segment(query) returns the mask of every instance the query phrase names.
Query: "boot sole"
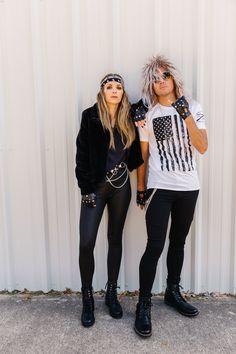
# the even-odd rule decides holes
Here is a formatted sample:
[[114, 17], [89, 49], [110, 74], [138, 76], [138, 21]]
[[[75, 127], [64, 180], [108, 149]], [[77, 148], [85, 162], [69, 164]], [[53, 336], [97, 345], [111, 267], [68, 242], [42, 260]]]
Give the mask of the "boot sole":
[[85, 324], [81, 322], [82, 326], [86, 328], [88, 328], [94, 325], [95, 321], [90, 324]]
[[140, 336], [144, 338], [147, 338], [151, 336], [152, 334], [152, 332], [148, 334], [144, 334], [138, 331], [134, 325], [134, 329], [136, 333]]
[[176, 308], [176, 306], [169, 302], [165, 300], [164, 299], [165, 304], [173, 308], [178, 312], [183, 315], [187, 317], [196, 317], [199, 313], [199, 311], [193, 314], [188, 314], [183, 312]]

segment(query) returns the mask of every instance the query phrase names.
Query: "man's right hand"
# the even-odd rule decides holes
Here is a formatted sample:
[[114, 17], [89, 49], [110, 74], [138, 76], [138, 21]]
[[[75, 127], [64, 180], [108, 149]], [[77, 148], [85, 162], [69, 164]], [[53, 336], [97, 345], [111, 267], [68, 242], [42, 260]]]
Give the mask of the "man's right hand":
[[146, 190], [142, 191], [137, 191], [136, 202], [138, 206], [142, 209], [144, 208], [146, 201]]

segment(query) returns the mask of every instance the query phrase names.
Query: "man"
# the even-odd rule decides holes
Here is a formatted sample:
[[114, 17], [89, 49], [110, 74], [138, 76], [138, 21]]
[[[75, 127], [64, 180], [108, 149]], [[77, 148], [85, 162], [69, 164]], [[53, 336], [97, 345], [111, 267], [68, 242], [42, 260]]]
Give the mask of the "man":
[[[164, 299], [166, 304], [172, 306], [183, 315], [191, 317], [198, 315], [198, 310], [184, 299], [180, 292], [180, 278], [184, 257], [184, 247], [186, 238], [190, 228], [199, 191], [199, 183], [194, 154], [196, 150], [202, 154], [207, 151], [207, 136], [204, 117], [201, 107], [197, 102], [192, 100], [188, 101], [183, 95], [183, 83], [175, 67], [169, 60], [162, 56], [156, 56], [151, 59], [144, 69], [143, 99], [133, 106], [134, 120], [139, 127], [141, 146], [144, 164], [138, 168], [137, 191], [137, 203], [141, 209], [146, 208], [146, 223], [148, 239], [145, 251], [141, 259], [139, 268], [140, 286], [139, 300], [136, 311], [135, 330], [141, 337], [148, 337], [152, 335], [151, 314], [151, 291], [155, 277], [158, 260], [163, 250], [167, 231], [169, 217], [171, 214], [171, 224], [169, 236], [169, 245], [167, 257], [167, 286]], [[148, 176], [146, 185], [146, 171]]]

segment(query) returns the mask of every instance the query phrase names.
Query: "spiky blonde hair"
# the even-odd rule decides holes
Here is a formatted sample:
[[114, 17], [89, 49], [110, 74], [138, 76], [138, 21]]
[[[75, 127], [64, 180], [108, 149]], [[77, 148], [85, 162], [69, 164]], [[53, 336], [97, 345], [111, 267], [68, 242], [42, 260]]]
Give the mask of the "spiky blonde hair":
[[143, 69], [143, 80], [142, 97], [149, 108], [151, 108], [158, 103], [158, 98], [154, 91], [153, 86], [154, 78], [158, 72], [160, 68], [162, 68], [170, 72], [174, 80], [176, 97], [180, 97], [183, 93], [183, 82], [179, 72], [178, 71], [171, 61], [164, 56], [158, 55], [150, 58], [148, 62]]

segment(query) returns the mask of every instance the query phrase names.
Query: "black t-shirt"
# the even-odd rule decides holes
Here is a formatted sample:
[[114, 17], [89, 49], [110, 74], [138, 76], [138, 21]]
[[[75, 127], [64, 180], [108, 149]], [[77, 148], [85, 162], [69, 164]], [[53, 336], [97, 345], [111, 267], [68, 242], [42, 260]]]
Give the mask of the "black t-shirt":
[[117, 165], [124, 161], [126, 157], [126, 149], [124, 149], [124, 145], [122, 141], [121, 136], [117, 129], [118, 128], [113, 128], [113, 132], [115, 145], [115, 149], [111, 148], [109, 149], [107, 159], [106, 167], [106, 171], [110, 171], [112, 169]]

